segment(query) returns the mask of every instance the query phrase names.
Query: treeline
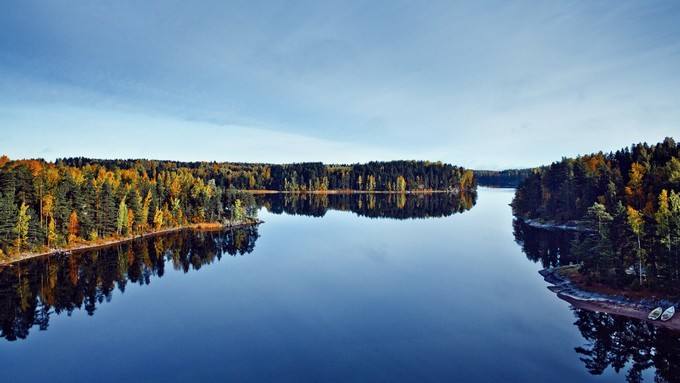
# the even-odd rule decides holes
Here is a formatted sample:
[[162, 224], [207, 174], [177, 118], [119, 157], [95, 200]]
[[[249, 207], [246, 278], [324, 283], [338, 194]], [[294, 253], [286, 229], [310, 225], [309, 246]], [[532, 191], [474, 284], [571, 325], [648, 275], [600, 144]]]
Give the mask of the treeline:
[[621, 286], [636, 285], [677, 290], [680, 277], [680, 148], [670, 137], [652, 147], [644, 142], [609, 154], [600, 153], [574, 158], [565, 158], [530, 175], [518, 188], [512, 204], [514, 213], [521, 217], [557, 222], [574, 221], [589, 228], [590, 232], [578, 235], [572, 246], [572, 254], [582, 260], [582, 272], [593, 280]]
[[481, 186], [508, 188], [515, 188], [535, 170], [531, 169], [508, 169], [500, 171], [488, 170], [474, 170], [474, 175], [478, 185]]
[[51, 316], [65, 314], [69, 315], [76, 310], [85, 310], [88, 315], [94, 315], [98, 305], [111, 301], [117, 289], [122, 293], [132, 285], [149, 285], [153, 280], [164, 276], [170, 267], [177, 272], [185, 273], [219, 261], [226, 255], [232, 256], [250, 254], [254, 249], [259, 235], [256, 225], [226, 231], [204, 232], [180, 232], [169, 235], [137, 240], [106, 249], [77, 253], [67, 256], [40, 257], [20, 262], [11, 267], [0, 268], [0, 337], [10, 341], [27, 338], [32, 327], [36, 326], [47, 331]]
[[156, 173], [186, 169], [199, 178], [215, 180], [215, 185], [226, 189], [233, 188], [243, 190], [310, 191], [341, 190], [384, 191], [446, 190], [458, 191], [463, 190], [473, 190], [476, 186], [473, 171], [441, 162], [411, 161], [370, 162], [365, 164], [341, 165], [326, 165], [320, 162], [281, 164], [194, 162], [161, 161], [149, 160], [103, 160], [83, 158], [68, 158], [57, 160], [57, 164], [80, 168], [87, 165], [97, 165], [109, 170], [115, 169], [143, 171], [151, 177]]
[[41, 250], [108, 238], [133, 235], [191, 224], [232, 220], [239, 221], [256, 213], [254, 198], [249, 194], [238, 191], [266, 189], [293, 191], [316, 191], [354, 189], [365, 191], [389, 191], [438, 190], [463, 191], [474, 190], [476, 186], [472, 172], [449, 164], [412, 161], [372, 162], [360, 165], [325, 165], [321, 163], [305, 163], [284, 165], [140, 160], [102, 160], [82, 158], [60, 159], [52, 163], [41, 160], [27, 160], [11, 161], [5, 155], [0, 160], [0, 256], [32, 250]]
[[70, 165], [64, 161], [51, 163], [40, 160], [27, 160], [11, 161], [5, 155], [0, 160], [0, 256], [32, 250], [41, 250], [108, 238], [133, 235], [191, 224], [232, 220], [240, 221], [257, 212], [252, 196], [219, 186], [215, 180], [192, 168], [170, 167], [149, 171], [143, 166], [121, 168], [111, 165], [91, 163]]

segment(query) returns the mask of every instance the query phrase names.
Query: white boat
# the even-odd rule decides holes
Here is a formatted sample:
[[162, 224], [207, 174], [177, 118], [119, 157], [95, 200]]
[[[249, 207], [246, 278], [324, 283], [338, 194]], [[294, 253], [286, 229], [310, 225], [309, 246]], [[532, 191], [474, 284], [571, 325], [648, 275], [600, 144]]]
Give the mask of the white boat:
[[649, 313], [648, 318], [648, 319], [653, 320], [657, 320], [662, 315], [663, 311], [662, 307], [657, 307]]
[[675, 309], [673, 305], [665, 310], [661, 316], [661, 321], [667, 321], [671, 319], [675, 313]]

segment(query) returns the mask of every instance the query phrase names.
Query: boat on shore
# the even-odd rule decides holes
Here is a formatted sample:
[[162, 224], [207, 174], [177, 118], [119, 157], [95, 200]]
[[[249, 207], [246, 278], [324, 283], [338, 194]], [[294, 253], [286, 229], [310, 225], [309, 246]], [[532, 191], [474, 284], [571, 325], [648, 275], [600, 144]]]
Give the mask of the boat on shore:
[[675, 301], [670, 299], [648, 298], [632, 298], [621, 295], [615, 295], [587, 290], [575, 284], [569, 277], [569, 273], [577, 269], [578, 265], [563, 266], [545, 269], [539, 272], [550, 285], [548, 289], [555, 293], [561, 299], [566, 301], [576, 308], [628, 317], [652, 322], [655, 326], [659, 326], [680, 332], [680, 319], [675, 318]]
[[673, 305], [665, 310], [661, 316], [661, 321], [667, 321], [671, 319], [675, 313], [675, 308]]
[[660, 318], [664, 312], [662, 307], [657, 307], [648, 314], [648, 319], [651, 320], [656, 320]]

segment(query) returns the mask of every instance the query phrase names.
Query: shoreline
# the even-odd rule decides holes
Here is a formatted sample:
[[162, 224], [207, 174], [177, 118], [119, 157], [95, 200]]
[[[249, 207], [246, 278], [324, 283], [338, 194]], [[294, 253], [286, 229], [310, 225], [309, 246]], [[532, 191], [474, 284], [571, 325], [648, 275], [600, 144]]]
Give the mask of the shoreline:
[[520, 220], [527, 225], [536, 228], [548, 230], [561, 230], [579, 232], [592, 232], [592, 230], [575, 221], [573, 222], [562, 223], [558, 223], [553, 221], [544, 221], [537, 219], [532, 219], [519, 216], [514, 216]]
[[240, 222], [231, 224], [209, 223], [203, 223], [174, 227], [121, 238], [114, 238], [90, 244], [84, 243], [71, 247], [50, 249], [47, 251], [36, 253], [24, 253], [13, 257], [9, 259], [0, 260], [0, 268], [7, 267], [11, 267], [16, 263], [35, 258], [44, 257], [61, 254], [74, 254], [111, 247], [139, 239], [150, 238], [167, 234], [188, 230], [209, 232], [227, 230], [251, 226], [256, 226], [265, 222], [259, 219], [249, 222]]
[[617, 315], [640, 320], [654, 325], [658, 327], [663, 327], [680, 332], [680, 315], [676, 315], [666, 322], [658, 320], [654, 321], [647, 319], [649, 312], [658, 306], [668, 307], [672, 305], [677, 306], [677, 302], [653, 296], [646, 298], [632, 298], [621, 295], [614, 295], [585, 290], [564, 274], [568, 271], [573, 272], [579, 267], [575, 265], [569, 265], [540, 270], [539, 274], [549, 283], [548, 289], [557, 295], [557, 297], [580, 309]]

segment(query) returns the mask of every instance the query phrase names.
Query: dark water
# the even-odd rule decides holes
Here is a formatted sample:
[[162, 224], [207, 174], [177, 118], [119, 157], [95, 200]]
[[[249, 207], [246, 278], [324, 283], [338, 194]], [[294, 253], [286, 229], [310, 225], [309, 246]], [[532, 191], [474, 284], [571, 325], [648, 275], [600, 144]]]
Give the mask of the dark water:
[[0, 382], [123, 381], [351, 381], [600, 382], [672, 380], [680, 378], [680, 336], [633, 320], [574, 310], [549, 291], [537, 271], [545, 266], [570, 262], [568, 237], [534, 230], [513, 221], [509, 206], [513, 190], [481, 188], [478, 195], [456, 200], [445, 194], [430, 196], [343, 196], [311, 197], [259, 196], [263, 226], [223, 233], [181, 233], [91, 253], [34, 260], [0, 271]]

